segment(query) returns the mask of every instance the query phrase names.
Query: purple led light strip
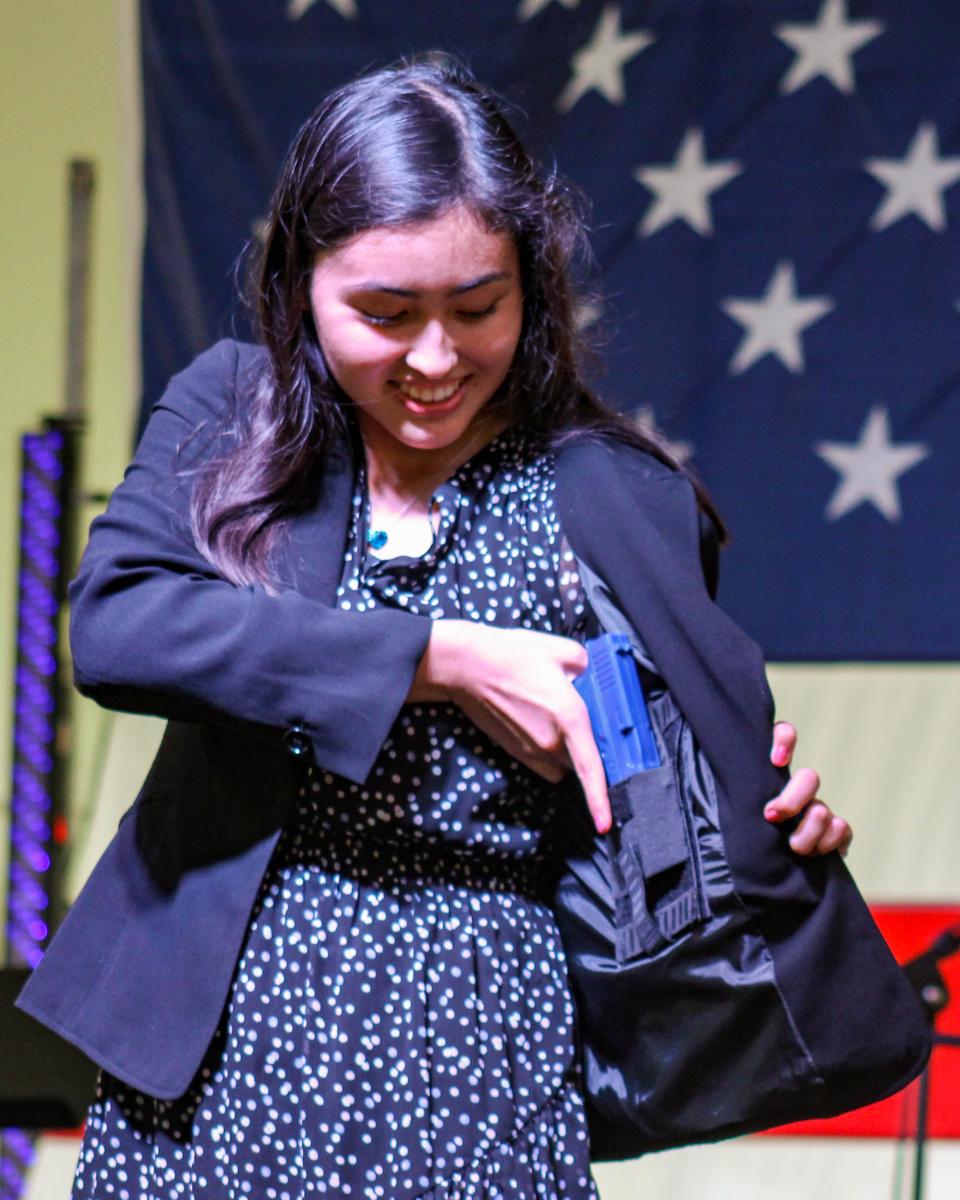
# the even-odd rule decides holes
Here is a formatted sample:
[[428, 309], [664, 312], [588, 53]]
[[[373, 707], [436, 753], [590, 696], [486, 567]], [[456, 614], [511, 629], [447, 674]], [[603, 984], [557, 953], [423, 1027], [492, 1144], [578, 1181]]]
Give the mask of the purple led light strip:
[[60, 519], [59, 483], [62, 475], [63, 433], [53, 428], [41, 434], [28, 434], [22, 438], [23, 468], [20, 515], [20, 556], [13, 745], [13, 778], [10, 837], [10, 882], [7, 919], [7, 961], [13, 965], [35, 966], [40, 960], [48, 934], [49, 895], [45, 877], [50, 867], [51, 827], [51, 777], [55, 764], [55, 728], [53, 720], [56, 700]]
[[28, 1171], [34, 1159], [36, 1151], [33, 1137], [23, 1131], [11, 1128], [0, 1129], [0, 1196], [5, 1200], [16, 1200], [21, 1196]]
[[[39, 962], [49, 935], [47, 916], [50, 906], [48, 874], [51, 866], [53, 785], [55, 765], [58, 610], [60, 563], [60, 482], [63, 472], [64, 435], [58, 428], [22, 437], [22, 462], [17, 623], [17, 664], [15, 672], [9, 874], [6, 938], [6, 963], [33, 967]], [[13, 1128], [0, 1130], [0, 1195], [13, 1200], [21, 1196], [36, 1151], [32, 1134]]]

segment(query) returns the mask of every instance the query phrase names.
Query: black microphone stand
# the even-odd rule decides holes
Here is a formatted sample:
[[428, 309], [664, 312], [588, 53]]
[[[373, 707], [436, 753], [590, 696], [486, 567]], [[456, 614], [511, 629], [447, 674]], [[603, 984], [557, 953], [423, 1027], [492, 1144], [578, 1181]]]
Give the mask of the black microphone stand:
[[[949, 992], [939, 966], [939, 962], [960, 950], [960, 924], [945, 930], [935, 938], [927, 950], [905, 964], [903, 969], [917, 993], [932, 1028], [938, 1014], [947, 1007], [950, 999]], [[929, 1114], [931, 1061], [922, 1072], [919, 1082], [915, 1148], [913, 1200], [923, 1200], [925, 1155]], [[933, 1031], [933, 1047], [944, 1046], [960, 1049], [960, 1036], [940, 1034]]]

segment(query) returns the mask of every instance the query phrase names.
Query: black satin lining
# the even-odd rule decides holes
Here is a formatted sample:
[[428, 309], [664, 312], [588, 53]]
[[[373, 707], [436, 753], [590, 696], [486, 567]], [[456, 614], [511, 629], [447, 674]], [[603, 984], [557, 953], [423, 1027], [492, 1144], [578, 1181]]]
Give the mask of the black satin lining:
[[[663, 765], [612, 791], [615, 828], [603, 837], [580, 825], [579, 843], [566, 857], [553, 902], [577, 1005], [585, 1085], [591, 1111], [592, 1146], [598, 1157], [617, 1157], [617, 1145], [604, 1139], [604, 1130], [628, 1130], [631, 1154], [640, 1143], [651, 1149], [689, 1141], [698, 1128], [713, 1138], [724, 1116], [715, 1112], [718, 1094], [737, 1096], [736, 1110], [746, 1121], [790, 1087], [821, 1080], [778, 991], [771, 952], [735, 891], [724, 848], [713, 771], [634, 631], [642, 676]], [[590, 603], [596, 598], [586, 574]]]

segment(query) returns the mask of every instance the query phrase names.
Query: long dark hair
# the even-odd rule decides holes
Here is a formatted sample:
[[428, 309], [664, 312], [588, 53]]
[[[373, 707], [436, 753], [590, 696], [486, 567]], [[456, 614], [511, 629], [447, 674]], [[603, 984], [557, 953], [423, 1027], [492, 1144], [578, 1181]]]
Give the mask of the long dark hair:
[[[452, 57], [434, 52], [363, 76], [332, 92], [305, 121], [287, 153], [274, 193], [254, 275], [258, 329], [267, 354], [249, 395], [237, 397], [224, 425], [232, 448], [209, 462], [196, 479], [192, 503], [193, 532], [199, 548], [220, 573], [237, 584], [259, 582], [272, 587], [269, 553], [287, 519], [305, 503], [326, 455], [352, 422], [349, 401], [330, 376], [321, 353], [308, 299], [309, 278], [318, 252], [336, 247], [363, 230], [429, 220], [462, 203], [493, 232], [509, 232], [518, 250], [524, 310], [521, 338], [505, 385], [492, 401], [549, 447], [575, 436], [607, 433], [638, 446], [678, 471], [691, 475], [659, 437], [605, 406], [583, 382], [584, 345], [577, 323], [570, 268], [589, 256], [578, 195], [554, 172], [540, 173], [521, 145], [498, 100]], [[724, 528], [701, 484], [690, 475], [702, 508], [711, 515], [722, 537]]]

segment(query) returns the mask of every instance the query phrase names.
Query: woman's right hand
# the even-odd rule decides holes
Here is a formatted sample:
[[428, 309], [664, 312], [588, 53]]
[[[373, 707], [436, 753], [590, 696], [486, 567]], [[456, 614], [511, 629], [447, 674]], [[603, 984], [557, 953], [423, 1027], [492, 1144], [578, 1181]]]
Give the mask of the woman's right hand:
[[433, 623], [428, 646], [418, 669], [407, 701], [446, 700], [455, 703], [483, 731], [520, 762], [551, 782], [558, 782], [571, 766], [580, 780], [596, 829], [601, 833], [609, 831], [612, 822], [603, 764], [592, 733], [587, 707], [571, 682], [587, 668], [588, 656], [584, 647], [571, 639], [526, 629], [507, 629], [466, 620], [438, 620]]

